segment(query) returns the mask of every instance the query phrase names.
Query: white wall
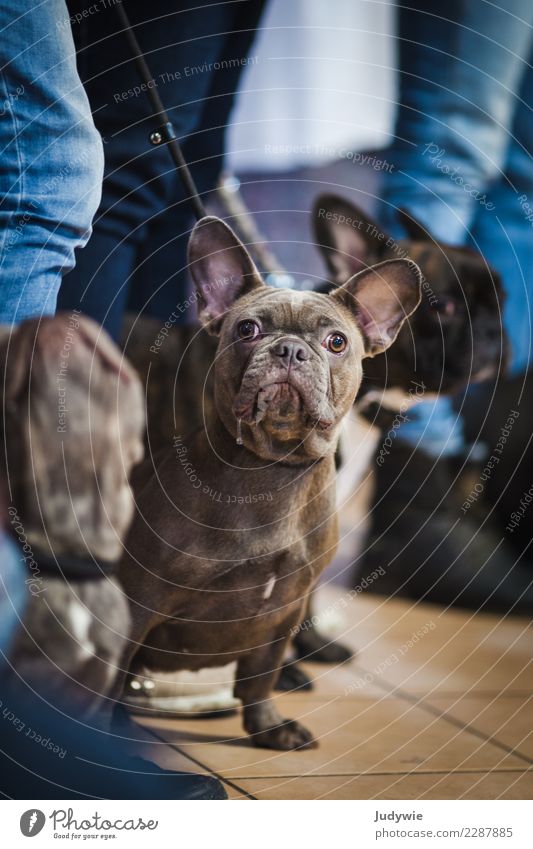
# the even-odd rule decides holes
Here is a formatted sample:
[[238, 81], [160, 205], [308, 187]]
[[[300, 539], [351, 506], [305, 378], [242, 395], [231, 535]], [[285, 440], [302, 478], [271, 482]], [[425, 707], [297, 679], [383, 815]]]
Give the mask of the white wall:
[[228, 141], [229, 166], [233, 169], [281, 170], [299, 165], [314, 164], [346, 155], [343, 151], [386, 146], [391, 128], [394, 98], [393, 0], [270, 0], [256, 41], [250, 52], [255, 62], [246, 68], [242, 89]]

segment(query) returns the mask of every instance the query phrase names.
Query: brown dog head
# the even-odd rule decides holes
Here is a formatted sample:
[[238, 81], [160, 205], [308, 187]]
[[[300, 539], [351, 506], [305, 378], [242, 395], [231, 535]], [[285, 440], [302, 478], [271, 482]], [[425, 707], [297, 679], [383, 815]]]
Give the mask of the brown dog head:
[[334, 195], [323, 195], [317, 199], [312, 213], [316, 242], [325, 259], [331, 281], [340, 286], [354, 274], [374, 263], [401, 256], [412, 258], [419, 266], [423, 275], [421, 304], [406, 327], [399, 335], [391, 357], [376, 358], [364, 373], [374, 385], [408, 389], [413, 380], [422, 382], [429, 392], [453, 393], [470, 382], [490, 377], [506, 364], [507, 346], [502, 327], [502, 310], [503, 296], [500, 279], [480, 254], [467, 248], [450, 246], [436, 241], [427, 230], [405, 211], [398, 213], [409, 239], [398, 241], [391, 237], [363, 211], [350, 202]]
[[340, 422], [352, 405], [362, 380], [362, 360], [384, 351], [395, 339], [403, 323], [420, 302], [420, 272], [414, 262], [403, 259], [386, 262], [350, 277], [344, 285], [330, 295], [268, 288], [263, 282], [247, 251], [228, 226], [216, 217], [206, 217], [195, 226], [189, 245], [189, 263], [198, 292], [199, 316], [209, 332], [219, 335], [219, 344], [215, 363], [215, 397], [218, 414], [229, 432], [262, 458], [299, 462], [322, 456], [334, 450]]

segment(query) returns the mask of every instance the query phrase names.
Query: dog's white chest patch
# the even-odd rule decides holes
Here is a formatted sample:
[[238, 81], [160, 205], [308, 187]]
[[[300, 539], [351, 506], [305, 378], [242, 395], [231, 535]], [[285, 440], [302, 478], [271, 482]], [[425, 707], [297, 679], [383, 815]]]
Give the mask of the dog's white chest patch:
[[263, 594], [263, 599], [265, 600], [269, 599], [272, 594], [274, 587], [276, 583], [276, 578], [273, 574], [269, 579], [266, 585]]
[[76, 640], [78, 644], [78, 649], [82, 657], [91, 657], [95, 655], [96, 651], [96, 647], [89, 637], [89, 633], [92, 622], [92, 616], [85, 607], [79, 603], [75, 602], [69, 606], [69, 617], [73, 636]]

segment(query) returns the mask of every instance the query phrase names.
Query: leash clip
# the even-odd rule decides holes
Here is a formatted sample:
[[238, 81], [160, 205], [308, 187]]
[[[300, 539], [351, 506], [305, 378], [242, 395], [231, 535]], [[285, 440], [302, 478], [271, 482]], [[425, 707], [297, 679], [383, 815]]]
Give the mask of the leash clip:
[[158, 146], [162, 144], [165, 144], [176, 139], [177, 137], [172, 122], [169, 121], [152, 131], [149, 136], [150, 143], [154, 146]]

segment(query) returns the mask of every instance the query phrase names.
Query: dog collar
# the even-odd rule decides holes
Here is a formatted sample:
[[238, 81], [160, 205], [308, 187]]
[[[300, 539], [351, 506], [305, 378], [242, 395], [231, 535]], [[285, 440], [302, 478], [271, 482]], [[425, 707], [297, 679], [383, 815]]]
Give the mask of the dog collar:
[[118, 561], [112, 561], [66, 554], [53, 555], [44, 553], [34, 549], [28, 552], [23, 550], [29, 547], [27, 543], [23, 546], [20, 540], [15, 537], [16, 542], [27, 567], [31, 574], [36, 576], [40, 573], [57, 577], [61, 576], [68, 580], [94, 580], [115, 575], [118, 569]]

